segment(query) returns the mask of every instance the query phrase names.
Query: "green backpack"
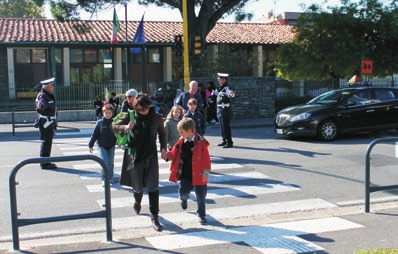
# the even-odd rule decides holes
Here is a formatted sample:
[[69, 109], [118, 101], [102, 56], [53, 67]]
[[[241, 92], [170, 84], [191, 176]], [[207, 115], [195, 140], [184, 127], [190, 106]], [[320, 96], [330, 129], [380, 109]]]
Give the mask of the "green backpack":
[[[124, 149], [128, 149], [128, 143], [130, 140], [130, 135], [128, 134], [124, 134], [116, 133], [115, 131], [116, 141], [116, 145]], [[115, 125], [119, 120], [125, 116], [126, 112], [120, 112], [113, 120], [112, 126], [113, 125]], [[130, 121], [134, 121], [134, 110], [128, 110], [130, 115]]]

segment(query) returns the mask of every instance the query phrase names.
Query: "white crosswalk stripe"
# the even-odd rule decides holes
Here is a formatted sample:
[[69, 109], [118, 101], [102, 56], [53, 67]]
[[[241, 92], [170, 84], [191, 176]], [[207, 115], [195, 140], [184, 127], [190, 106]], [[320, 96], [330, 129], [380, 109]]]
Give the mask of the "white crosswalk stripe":
[[323, 248], [301, 238], [297, 237], [298, 235], [311, 234], [317, 234], [327, 232], [359, 228], [363, 226], [337, 217], [326, 218], [298, 221], [283, 223], [268, 224], [256, 226], [240, 227], [229, 229], [222, 229], [211, 231], [204, 231], [182, 234], [173, 234], [162, 236], [147, 237], [146, 239], [156, 248], [162, 250], [174, 250], [184, 248], [197, 247], [201, 246], [237, 242], [244, 242], [256, 249], [261, 253], [268, 254], [306, 253], [323, 250]]
[[[274, 180], [266, 175], [235, 163], [230, 163], [221, 157], [211, 157], [212, 169], [209, 179], [207, 199], [216, 203], [227, 200], [236, 206], [211, 206], [206, 210], [208, 222], [214, 222], [242, 218], [242, 214], [249, 218], [263, 217], [275, 214], [302, 212], [333, 208], [337, 206], [322, 199], [305, 199], [268, 203], [256, 203], [256, 197], [252, 204], [240, 205], [236, 198], [255, 197], [277, 193], [300, 191], [300, 188], [286, 183]], [[323, 248], [298, 236], [305, 234], [345, 230], [362, 227], [363, 226], [337, 217], [330, 217], [310, 220], [252, 226], [238, 227], [229, 229], [217, 227], [217, 229], [205, 230], [197, 230], [196, 232], [162, 235], [147, 237], [146, 240], [156, 249], [168, 251], [194, 247], [240, 242], [244, 242], [261, 253], [285, 254], [290, 253], [307, 253], [325, 250]], [[132, 215], [133, 196], [129, 188], [114, 183], [111, 187], [112, 195], [111, 201], [112, 209], [119, 209], [128, 208], [128, 217], [119, 216], [112, 219], [113, 230], [120, 230], [151, 227], [150, 220], [145, 219], [141, 216]], [[104, 191], [100, 181], [101, 166], [97, 162], [82, 161], [82, 163], [74, 163], [72, 167], [80, 172], [80, 178], [87, 188], [88, 193], [100, 193]], [[193, 191], [190, 198], [188, 211], [167, 212], [160, 215], [160, 220], [163, 225], [181, 225], [199, 220], [195, 214], [196, 204], [190, 203], [196, 199]], [[57, 148], [65, 155], [74, 155], [89, 154], [87, 144], [89, 139], [85, 138], [65, 139], [56, 139]], [[177, 187], [174, 192], [161, 191], [159, 202], [168, 207], [175, 207], [180, 211]], [[177, 184], [168, 181], [169, 173], [169, 162], [159, 159], [160, 187], [166, 187], [177, 186]], [[123, 157], [123, 150], [117, 148], [115, 154], [115, 180], [118, 180]], [[104, 199], [96, 199], [97, 205], [103, 209], [104, 205]], [[143, 206], [148, 205], [148, 199], [144, 198], [141, 202]]]
[[[249, 186], [229, 188], [218, 188], [215, 190], [209, 189], [207, 194], [207, 198], [212, 200], [217, 199], [223, 198], [240, 197], [250, 195], [268, 194], [281, 192], [294, 191], [299, 189], [289, 185], [285, 184], [265, 184], [262, 186]], [[130, 197], [116, 198], [112, 198], [112, 208], [130, 207], [134, 204], [131, 195]], [[173, 193], [171, 194], [161, 194], [160, 199], [160, 204], [170, 203], [174, 202], [178, 202], [178, 193]], [[98, 200], [99, 207], [103, 207], [104, 203], [104, 200]], [[142, 205], [147, 205], [147, 199], [142, 200]], [[191, 199], [195, 200], [193, 192], [192, 194], [193, 198]]]

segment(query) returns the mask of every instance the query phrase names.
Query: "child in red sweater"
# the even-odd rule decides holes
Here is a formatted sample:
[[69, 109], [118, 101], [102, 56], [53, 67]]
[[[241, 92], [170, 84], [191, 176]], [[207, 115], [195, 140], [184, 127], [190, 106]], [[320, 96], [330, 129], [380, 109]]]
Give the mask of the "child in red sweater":
[[178, 130], [181, 137], [173, 147], [172, 150], [163, 155], [163, 159], [167, 160], [171, 160], [170, 173], [169, 180], [173, 182], [179, 181], [179, 196], [182, 209], [187, 209], [187, 201], [191, 192], [195, 187], [195, 191], [197, 203], [197, 214], [202, 225], [207, 223], [206, 217], [205, 203], [207, 192], [208, 175], [211, 170], [211, 165], [208, 147], [209, 147], [209, 142], [204, 138], [198, 135], [195, 131], [195, 123], [193, 119], [189, 118], [184, 118], [177, 125]]

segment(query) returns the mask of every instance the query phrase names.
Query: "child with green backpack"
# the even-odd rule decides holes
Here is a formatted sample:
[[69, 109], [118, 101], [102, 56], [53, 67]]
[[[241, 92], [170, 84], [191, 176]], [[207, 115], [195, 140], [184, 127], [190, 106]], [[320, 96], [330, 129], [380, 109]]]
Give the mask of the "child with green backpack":
[[[94, 145], [97, 141], [99, 152], [100, 157], [102, 158], [108, 167], [109, 171], [109, 178], [111, 185], [113, 182], [114, 171], [114, 167], [115, 147], [116, 137], [112, 130], [112, 125], [113, 121], [112, 117], [114, 110], [113, 105], [107, 104], [102, 109], [103, 115], [102, 119], [98, 120], [92, 134], [88, 145], [89, 147], [89, 152], [93, 154], [94, 148], [93, 150]], [[102, 182], [102, 186], [104, 186], [105, 174], [103, 168], [101, 174]]]

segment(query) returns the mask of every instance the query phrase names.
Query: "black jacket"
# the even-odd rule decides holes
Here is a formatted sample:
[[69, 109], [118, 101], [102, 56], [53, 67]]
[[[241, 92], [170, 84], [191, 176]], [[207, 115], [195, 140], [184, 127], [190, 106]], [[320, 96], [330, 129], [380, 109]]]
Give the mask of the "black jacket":
[[176, 91], [174, 90], [169, 90], [166, 95], [165, 102], [168, 108], [170, 109], [174, 106], [174, 102], [176, 95]]
[[43, 116], [47, 116], [52, 117], [56, 116], [57, 110], [55, 98], [53, 94], [51, 94], [44, 89], [42, 89], [40, 93], [38, 95], [36, 99], [36, 102], [40, 102], [41, 103], [41, 107], [36, 109], [37, 112]]
[[202, 113], [198, 111], [196, 111], [193, 115], [189, 110], [184, 116], [184, 118], [190, 118], [194, 120], [195, 122], [195, 128], [197, 132], [200, 136], [204, 136], [207, 128], [206, 123], [206, 121]]
[[112, 124], [113, 120], [111, 119], [106, 119], [104, 116], [102, 119], [98, 120], [92, 134], [89, 142], [89, 146], [90, 148], [94, 147], [95, 142], [98, 140], [98, 144], [100, 147], [109, 148], [115, 146], [116, 138], [116, 137], [112, 130]]

